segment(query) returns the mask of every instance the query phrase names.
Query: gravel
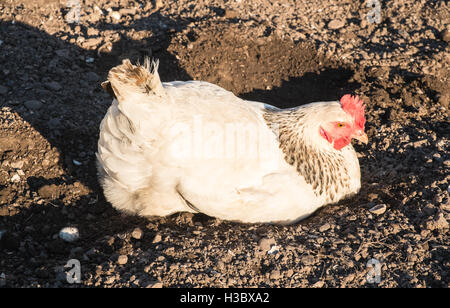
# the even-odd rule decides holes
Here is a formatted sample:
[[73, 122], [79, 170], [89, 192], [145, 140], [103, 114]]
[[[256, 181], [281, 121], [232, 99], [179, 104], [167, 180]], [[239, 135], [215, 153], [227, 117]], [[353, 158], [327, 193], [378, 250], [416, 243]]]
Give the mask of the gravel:
[[73, 242], [79, 239], [79, 232], [77, 228], [75, 227], [65, 227], [59, 231], [59, 237], [63, 240], [67, 242]]
[[7, 94], [8, 90], [8, 88], [4, 86], [1, 86], [0, 84], [0, 95], [4, 95]]
[[143, 231], [139, 228], [135, 228], [132, 233], [131, 235], [134, 239], [139, 240], [141, 239], [143, 235]]
[[385, 213], [387, 208], [386, 204], [379, 204], [369, 209], [369, 213], [370, 212], [377, 215], [381, 215]]
[[258, 243], [258, 248], [264, 252], [268, 252], [271, 248], [272, 246], [276, 244], [275, 239], [273, 238], [262, 238]]
[[43, 105], [40, 101], [36, 100], [27, 100], [29, 101], [25, 101], [24, 104], [27, 108], [31, 110], [36, 111], [42, 108], [42, 104]]
[[117, 263], [120, 265], [125, 265], [128, 261], [128, 257], [125, 255], [120, 255], [118, 258]]

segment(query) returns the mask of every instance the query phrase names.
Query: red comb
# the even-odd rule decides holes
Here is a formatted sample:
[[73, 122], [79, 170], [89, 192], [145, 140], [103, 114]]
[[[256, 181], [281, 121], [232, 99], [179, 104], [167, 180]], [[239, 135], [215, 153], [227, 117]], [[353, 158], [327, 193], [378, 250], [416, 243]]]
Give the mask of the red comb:
[[363, 130], [365, 125], [364, 108], [365, 107], [362, 100], [360, 100], [358, 96], [351, 96], [350, 94], [346, 94], [341, 98], [340, 102], [343, 110], [349, 114], [353, 117], [356, 125], [359, 128]]

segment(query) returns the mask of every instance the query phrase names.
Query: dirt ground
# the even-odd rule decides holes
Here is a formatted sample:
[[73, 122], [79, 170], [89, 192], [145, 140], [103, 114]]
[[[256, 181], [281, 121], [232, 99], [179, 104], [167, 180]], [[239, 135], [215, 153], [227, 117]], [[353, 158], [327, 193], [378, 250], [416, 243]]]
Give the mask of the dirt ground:
[[[358, 1], [350, 0], [238, 0], [76, 1], [29, 1], [1, 0], [0, 5], [0, 287], [450, 287], [449, 117], [450, 9], [447, 1], [421, 0]], [[159, 58], [162, 81], [197, 79], [216, 83], [243, 98], [267, 102], [284, 108], [321, 100], [338, 100], [343, 93], [356, 93], [366, 101], [368, 146], [355, 145], [361, 163], [362, 189], [356, 197], [322, 209], [309, 218], [291, 226], [230, 223], [206, 216], [183, 213], [153, 220], [125, 216], [115, 210], [105, 200], [96, 178], [95, 156], [99, 125], [111, 101], [100, 85], [109, 70], [123, 59], [142, 60], [146, 56]], [[70, 259], [80, 260], [82, 280], [77, 284], [68, 283], [64, 267]], [[76, 242], [64, 242], [58, 234], [62, 227], [77, 227], [81, 236]], [[368, 211], [380, 203], [387, 206], [376, 214]], [[372, 279], [375, 269], [380, 279]]]

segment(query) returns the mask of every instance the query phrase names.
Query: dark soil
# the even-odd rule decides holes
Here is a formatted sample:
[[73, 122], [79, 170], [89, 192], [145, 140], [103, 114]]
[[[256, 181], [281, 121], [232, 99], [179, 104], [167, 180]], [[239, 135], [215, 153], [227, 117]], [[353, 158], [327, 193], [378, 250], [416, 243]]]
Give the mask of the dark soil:
[[[446, 1], [381, 0], [382, 19], [380, 23], [367, 23], [368, 9], [362, 1], [244, 1], [102, 1], [82, 1], [80, 23], [69, 24], [64, 18], [71, 12], [64, 1], [10, 1], [0, 2], [0, 287], [308, 287], [450, 287], [449, 223], [450, 219], [449, 174], [449, 68], [448, 23], [450, 10]], [[160, 73], [163, 81], [196, 79], [215, 83], [246, 99], [262, 101], [282, 107], [290, 107], [321, 100], [336, 100], [346, 93], [356, 93], [366, 101], [368, 146], [355, 145], [361, 163], [362, 189], [356, 197], [322, 209], [306, 220], [290, 226], [231, 223], [202, 215], [183, 213], [151, 220], [121, 215], [106, 202], [96, 178], [95, 156], [99, 125], [111, 101], [100, 85], [109, 70], [123, 59], [142, 60], [145, 55], [160, 59]], [[71, 259], [79, 259], [81, 266], [81, 284], [69, 284], [63, 266]], [[64, 242], [57, 233], [66, 225], [79, 228], [80, 238], [74, 242]], [[373, 258], [382, 265], [380, 283], [369, 283], [367, 276], [372, 267], [367, 264]], [[380, 204], [386, 204], [386, 211], [376, 214], [369, 210]]]

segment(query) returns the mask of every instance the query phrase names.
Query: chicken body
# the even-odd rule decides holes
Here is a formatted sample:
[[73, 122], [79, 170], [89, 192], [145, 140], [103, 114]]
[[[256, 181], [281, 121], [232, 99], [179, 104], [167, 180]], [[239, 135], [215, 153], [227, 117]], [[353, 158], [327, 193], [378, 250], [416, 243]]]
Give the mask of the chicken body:
[[343, 111], [339, 102], [320, 102], [284, 110], [262, 103], [246, 101], [215, 85], [198, 81], [160, 83], [156, 67], [151, 71], [149, 62], [144, 66], [134, 66], [125, 60], [122, 65], [111, 70], [106, 84], [116, 97], [101, 124], [97, 155], [100, 180], [106, 198], [118, 210], [142, 216], [165, 216], [180, 211], [199, 212], [222, 219], [245, 222], [293, 223], [308, 216], [323, 205], [336, 202], [344, 197], [358, 192], [360, 185], [360, 169], [356, 154], [350, 143], [338, 151], [318, 134], [322, 116], [333, 116], [350, 121], [351, 117]]

